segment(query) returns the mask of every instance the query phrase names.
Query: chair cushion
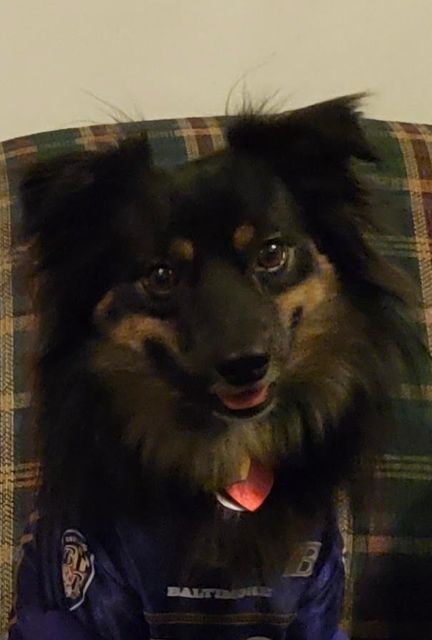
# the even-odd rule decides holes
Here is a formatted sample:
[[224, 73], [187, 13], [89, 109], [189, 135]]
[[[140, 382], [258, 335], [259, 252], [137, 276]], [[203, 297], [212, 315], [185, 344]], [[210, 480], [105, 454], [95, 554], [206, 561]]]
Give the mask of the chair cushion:
[[[5, 627], [13, 596], [13, 579], [21, 532], [31, 509], [38, 471], [28, 412], [29, 390], [26, 365], [32, 321], [28, 300], [22, 286], [19, 265], [22, 252], [19, 242], [20, 209], [17, 194], [20, 173], [29, 162], [69, 151], [99, 149], [115, 144], [122, 137], [146, 129], [153, 149], [156, 165], [173, 166], [223, 147], [226, 118], [190, 118], [184, 119], [94, 126], [43, 133], [7, 141], [0, 145], [0, 522], [0, 631]], [[430, 602], [432, 567], [432, 445], [431, 413], [432, 403], [432, 373], [427, 367], [416, 381], [407, 381], [397, 402], [411, 428], [396, 427], [385, 454], [377, 461], [375, 493], [369, 499], [371, 509], [349, 517], [345, 502], [341, 502], [341, 521], [345, 537], [347, 566], [351, 568], [346, 593], [345, 625], [355, 639], [428, 637], [432, 637], [432, 609]], [[432, 347], [432, 126], [365, 120], [364, 124], [367, 136], [382, 160], [377, 166], [359, 166], [371, 186], [375, 214], [379, 223], [388, 228], [386, 233], [372, 238], [373, 242], [386, 257], [407, 270], [420, 287], [423, 301], [422, 316], [427, 344]]]

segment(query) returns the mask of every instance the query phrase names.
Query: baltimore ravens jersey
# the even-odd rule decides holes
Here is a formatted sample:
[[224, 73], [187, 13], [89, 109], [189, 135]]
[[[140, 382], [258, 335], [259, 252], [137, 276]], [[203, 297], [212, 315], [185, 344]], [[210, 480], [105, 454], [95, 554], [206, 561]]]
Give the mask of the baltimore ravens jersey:
[[96, 536], [74, 524], [54, 526], [34, 515], [22, 541], [22, 551], [17, 578], [17, 596], [9, 633], [9, 640], [345, 640], [346, 636], [337, 629], [343, 594], [344, 574], [341, 537], [334, 523], [327, 525], [311, 539], [303, 542], [292, 556], [286, 569], [271, 585], [245, 584], [233, 588], [224, 572], [204, 570], [196, 584], [182, 583], [180, 572], [172, 570], [171, 558], [176, 549], [176, 539], [188, 534], [171, 523], [157, 531], [157, 535], [136, 525], [124, 523]]

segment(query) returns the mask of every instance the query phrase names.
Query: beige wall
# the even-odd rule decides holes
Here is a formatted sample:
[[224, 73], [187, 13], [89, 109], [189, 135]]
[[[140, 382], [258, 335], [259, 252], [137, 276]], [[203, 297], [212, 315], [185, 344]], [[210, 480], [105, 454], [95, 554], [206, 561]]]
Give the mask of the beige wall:
[[279, 90], [287, 108], [338, 94], [368, 89], [375, 93], [367, 105], [367, 113], [374, 117], [432, 122], [432, 0], [115, 0], [0, 0], [0, 60], [2, 88], [0, 99], [0, 139], [37, 131], [109, 120], [107, 109], [90, 96], [90, 92], [126, 111], [132, 117], [156, 118], [222, 113], [229, 88], [246, 72], [249, 91], [258, 99]]

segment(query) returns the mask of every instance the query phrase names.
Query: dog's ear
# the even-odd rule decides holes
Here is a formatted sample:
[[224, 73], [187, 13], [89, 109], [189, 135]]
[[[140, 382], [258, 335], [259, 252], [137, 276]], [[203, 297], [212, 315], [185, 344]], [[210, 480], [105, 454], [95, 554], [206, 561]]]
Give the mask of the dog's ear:
[[151, 211], [153, 206], [151, 157], [147, 140], [141, 137], [123, 141], [118, 147], [104, 151], [80, 152], [40, 162], [28, 170], [21, 183], [21, 198], [23, 214], [23, 238], [28, 248], [25, 255], [29, 267], [30, 287], [35, 309], [40, 318], [41, 343], [45, 346], [68, 340], [73, 333], [73, 325], [89, 327], [94, 307], [114, 282], [128, 276], [136, 266], [134, 262], [146, 241], [147, 226], [143, 211]]
[[352, 157], [367, 161], [375, 161], [376, 157], [366, 139], [359, 122], [360, 115], [358, 109], [363, 93], [339, 98], [313, 105], [309, 107], [278, 115], [242, 115], [228, 132], [228, 141], [233, 149], [260, 156], [267, 160], [280, 172], [286, 175], [301, 173], [311, 173], [326, 166], [326, 163], [344, 167]]
[[107, 214], [106, 207], [96, 206], [95, 200], [99, 198], [101, 206], [106, 196], [125, 188], [136, 176], [137, 172], [145, 172], [151, 163], [151, 152], [145, 134], [125, 140], [116, 148], [99, 152], [85, 151], [66, 154], [33, 164], [26, 171], [21, 181], [20, 194], [23, 214], [22, 227], [24, 238], [28, 240], [37, 234], [48, 234], [56, 230], [67, 228], [69, 222], [78, 225], [81, 218], [87, 217], [87, 222], [92, 218]]
[[284, 114], [269, 116], [255, 115], [243, 116], [232, 126], [228, 134], [228, 140], [234, 152], [244, 153], [267, 163], [288, 187], [299, 205], [305, 230], [314, 240], [319, 249], [336, 265], [342, 278], [349, 280], [352, 288], [355, 279], [358, 283], [370, 278], [371, 251], [362, 236], [369, 224], [365, 193], [350, 163], [353, 158], [369, 162], [376, 160], [375, 155], [370, 147], [362, 130], [358, 108], [362, 95], [356, 95], [336, 99]]

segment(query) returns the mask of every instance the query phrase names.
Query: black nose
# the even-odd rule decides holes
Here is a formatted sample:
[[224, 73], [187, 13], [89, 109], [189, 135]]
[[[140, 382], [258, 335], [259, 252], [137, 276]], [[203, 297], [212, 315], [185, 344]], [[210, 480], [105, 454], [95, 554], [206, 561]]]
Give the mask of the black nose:
[[269, 365], [269, 357], [265, 354], [255, 354], [251, 355], [247, 354], [239, 357], [231, 357], [219, 364], [216, 368], [217, 372], [231, 385], [240, 386], [254, 383], [262, 379], [267, 373]]

